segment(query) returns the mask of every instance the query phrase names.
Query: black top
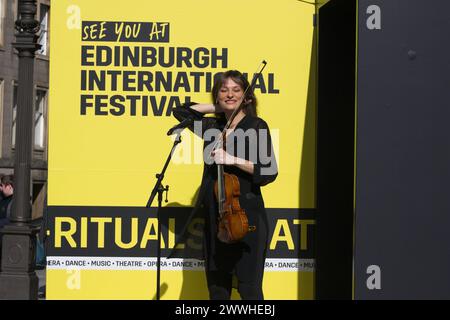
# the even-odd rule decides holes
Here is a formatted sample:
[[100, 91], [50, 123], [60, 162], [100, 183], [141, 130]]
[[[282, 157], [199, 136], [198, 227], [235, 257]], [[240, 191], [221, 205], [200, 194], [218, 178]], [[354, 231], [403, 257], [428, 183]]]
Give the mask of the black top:
[[9, 196], [4, 198], [0, 200], [0, 227], [2, 227], [7, 224], [8, 224], [11, 212], [11, 207], [12, 203], [13, 195], [11, 195]]
[[[237, 125], [234, 132], [244, 134], [245, 145], [238, 146], [239, 138], [233, 139], [227, 138], [227, 152], [254, 163], [254, 174], [249, 174], [234, 166], [224, 166], [224, 171], [236, 175], [240, 183], [240, 206], [246, 211], [250, 226], [256, 226], [256, 231], [248, 233], [238, 244], [223, 244], [217, 238], [217, 227], [216, 222], [218, 214], [217, 200], [214, 194], [214, 183], [217, 178], [217, 165], [205, 163], [203, 173], [202, 182], [195, 206], [179, 241], [184, 244], [184, 249], [174, 249], [169, 257], [176, 257], [206, 259], [206, 271], [225, 269], [230, 272], [235, 271], [239, 278], [239, 272], [245, 277], [251, 276], [262, 277], [267, 243], [268, 226], [266, 213], [260, 187], [274, 181], [277, 175], [277, 167], [271, 142], [270, 133], [266, 122], [260, 118], [247, 115]], [[200, 137], [205, 138], [204, 148], [212, 148], [215, 138], [208, 142], [206, 137], [218, 136], [207, 129], [217, 129], [221, 132], [226, 124], [225, 118], [207, 117], [189, 107], [196, 103], [189, 103], [173, 109], [174, 115], [180, 122], [191, 116], [197, 123], [188, 128]], [[195, 132], [194, 128], [201, 128], [200, 132]], [[255, 268], [261, 271], [255, 273]]]

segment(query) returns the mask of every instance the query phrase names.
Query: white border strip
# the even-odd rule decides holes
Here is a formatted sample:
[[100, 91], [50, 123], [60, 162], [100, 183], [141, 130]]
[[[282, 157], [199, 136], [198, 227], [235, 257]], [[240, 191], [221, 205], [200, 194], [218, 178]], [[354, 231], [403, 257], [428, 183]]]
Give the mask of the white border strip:
[[[138, 270], [156, 270], [156, 258], [117, 257], [53, 257], [51, 256], [47, 258], [47, 270]], [[265, 271], [300, 272], [314, 272], [315, 263], [314, 259], [266, 259], [265, 267]], [[191, 271], [204, 271], [204, 262], [196, 259], [173, 259], [161, 258], [161, 270], [178, 271], [186, 270]]]

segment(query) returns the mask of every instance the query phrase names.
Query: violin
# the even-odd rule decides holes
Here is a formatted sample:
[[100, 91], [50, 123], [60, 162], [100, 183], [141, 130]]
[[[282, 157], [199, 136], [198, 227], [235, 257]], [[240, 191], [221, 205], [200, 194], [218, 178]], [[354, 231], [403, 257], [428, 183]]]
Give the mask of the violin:
[[218, 201], [219, 211], [218, 226], [217, 235], [219, 240], [225, 243], [234, 243], [240, 240], [251, 230], [256, 230], [256, 227], [249, 228], [248, 219], [246, 213], [240, 206], [239, 200], [240, 192], [240, 186], [239, 181], [236, 175], [223, 172], [223, 165], [218, 165], [222, 174], [219, 175], [214, 187], [215, 194]]
[[[240, 196], [240, 185], [238, 177], [233, 174], [225, 173], [224, 168], [222, 164], [217, 164], [217, 179], [214, 186], [214, 191], [218, 204], [218, 212], [219, 210], [217, 236], [220, 241], [228, 244], [237, 242], [244, 238], [247, 233], [256, 230], [256, 226], [249, 226], [248, 218], [244, 210], [240, 206], [239, 198]], [[267, 62], [263, 60], [261, 70], [254, 77], [252, 83], [248, 85], [243, 94], [242, 99], [238, 106], [233, 112], [223, 130], [213, 149], [214, 151], [220, 147], [224, 149], [224, 144], [226, 137], [226, 133], [238, 113], [243, 106], [243, 102], [248, 91], [253, 89], [256, 83], [256, 80], [266, 66]]]

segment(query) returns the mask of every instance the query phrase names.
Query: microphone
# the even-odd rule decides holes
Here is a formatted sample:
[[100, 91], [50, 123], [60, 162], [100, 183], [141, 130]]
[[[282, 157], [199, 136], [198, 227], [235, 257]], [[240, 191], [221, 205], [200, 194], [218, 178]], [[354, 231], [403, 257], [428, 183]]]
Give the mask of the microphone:
[[194, 119], [193, 117], [189, 117], [185, 119], [178, 124], [171, 128], [167, 133], [168, 137], [169, 136], [173, 134], [175, 130], [179, 129], [183, 129], [187, 127], [193, 123]]

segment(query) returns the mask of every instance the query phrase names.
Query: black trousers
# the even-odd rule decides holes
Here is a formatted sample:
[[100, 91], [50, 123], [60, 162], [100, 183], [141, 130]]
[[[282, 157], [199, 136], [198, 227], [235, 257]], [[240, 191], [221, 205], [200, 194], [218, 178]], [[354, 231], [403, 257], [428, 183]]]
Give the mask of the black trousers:
[[[207, 271], [206, 275], [207, 279], [207, 283], [209, 292], [210, 300], [229, 300], [231, 296], [231, 292], [233, 287], [233, 276], [229, 272], [217, 271]], [[238, 281], [237, 289], [239, 293], [242, 300], [264, 300], [263, 292], [262, 287], [262, 283], [248, 283], [244, 281]]]
[[214, 198], [214, 194], [210, 193], [205, 196], [206, 222], [205, 220], [206, 227], [204, 231], [205, 266], [208, 289], [211, 300], [229, 300], [233, 286], [233, 274], [238, 280], [236, 286], [242, 300], [264, 300], [262, 287], [268, 235], [268, 225], [266, 213], [263, 206], [255, 202], [253, 207], [245, 208], [250, 225], [256, 226], [256, 231], [248, 233], [241, 241], [231, 244], [225, 244], [218, 240], [217, 235], [217, 203]]

